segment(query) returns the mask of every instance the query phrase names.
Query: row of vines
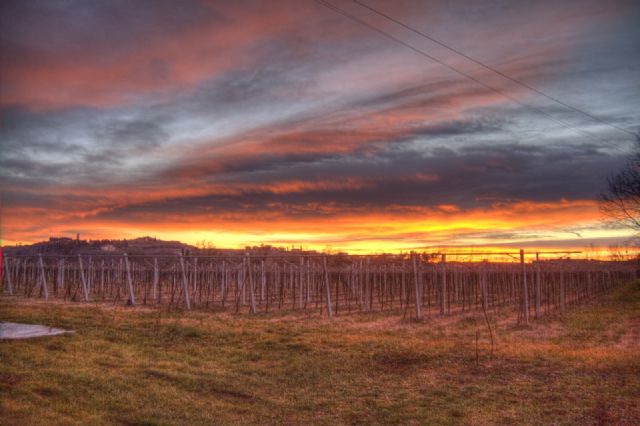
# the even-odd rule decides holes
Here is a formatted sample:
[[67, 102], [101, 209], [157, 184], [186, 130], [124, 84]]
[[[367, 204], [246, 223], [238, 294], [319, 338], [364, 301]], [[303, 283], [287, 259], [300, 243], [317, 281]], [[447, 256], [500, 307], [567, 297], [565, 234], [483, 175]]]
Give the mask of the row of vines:
[[450, 261], [446, 255], [417, 254], [390, 256], [303, 255], [299, 256], [252, 256], [248, 253], [243, 256], [131, 256], [123, 255], [71, 256], [5, 256], [3, 260], [2, 290], [5, 295], [16, 297], [54, 299], [83, 302], [106, 302], [134, 305], [152, 305], [191, 309], [225, 310], [234, 312], [313, 311], [330, 316], [359, 312], [388, 311], [421, 319], [424, 315], [461, 313], [477, 310], [493, 310], [510, 305], [516, 308], [519, 321], [528, 321], [553, 311], [564, 312], [567, 306], [585, 301], [635, 276], [635, 266], [628, 262], [595, 261], [558, 259], [525, 261], [524, 255], [511, 261]]

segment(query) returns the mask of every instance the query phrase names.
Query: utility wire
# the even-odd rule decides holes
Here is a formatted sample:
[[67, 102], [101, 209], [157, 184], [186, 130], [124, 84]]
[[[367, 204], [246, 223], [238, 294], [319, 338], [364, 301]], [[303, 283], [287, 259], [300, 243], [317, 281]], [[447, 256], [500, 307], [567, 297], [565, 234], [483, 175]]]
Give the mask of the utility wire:
[[609, 122], [579, 108], [569, 104], [534, 87], [523, 81], [509, 75], [485, 63], [470, 56], [459, 50], [454, 48], [439, 40], [418, 30], [403, 22], [398, 20], [387, 14], [378, 10], [359, 0], [351, 0], [355, 3], [385, 18], [410, 31], [423, 37], [492, 72], [506, 79], [540, 95], [556, 103], [581, 114], [593, 120], [601, 123], [633, 136], [637, 136], [634, 132]]
[[[596, 138], [590, 133], [557, 119], [552, 115], [539, 108], [522, 102], [516, 98], [501, 90], [483, 82], [465, 71], [460, 70], [433, 56], [422, 50], [417, 48], [385, 31], [363, 20], [324, 0], [314, 0], [319, 4], [371, 30], [380, 34], [389, 39], [442, 66], [458, 74], [463, 76], [480, 85], [488, 89], [497, 93], [521, 106], [536, 112], [544, 116], [563, 127], [572, 130], [579, 132], [597, 142], [603, 142]], [[621, 149], [617, 145], [616, 148]]]

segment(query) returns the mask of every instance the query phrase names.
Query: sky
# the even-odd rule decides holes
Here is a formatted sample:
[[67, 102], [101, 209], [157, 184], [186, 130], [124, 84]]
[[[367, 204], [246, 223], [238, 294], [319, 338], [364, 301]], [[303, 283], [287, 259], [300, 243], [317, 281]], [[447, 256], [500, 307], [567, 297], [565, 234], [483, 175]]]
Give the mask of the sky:
[[4, 0], [0, 6], [0, 194], [3, 244], [31, 243], [62, 235], [89, 239], [151, 237], [228, 247], [263, 244], [356, 252], [394, 252], [436, 247], [569, 247], [606, 246], [628, 240], [632, 231], [604, 221], [596, 203], [607, 177], [623, 166], [635, 144], [633, 135], [640, 127], [640, 3], [632, 1], [466, 1], [360, 0], [367, 5], [547, 95], [597, 118], [589, 117], [496, 74], [350, 0], [330, 0], [349, 17], [311, 0], [283, 1], [133, 0]]

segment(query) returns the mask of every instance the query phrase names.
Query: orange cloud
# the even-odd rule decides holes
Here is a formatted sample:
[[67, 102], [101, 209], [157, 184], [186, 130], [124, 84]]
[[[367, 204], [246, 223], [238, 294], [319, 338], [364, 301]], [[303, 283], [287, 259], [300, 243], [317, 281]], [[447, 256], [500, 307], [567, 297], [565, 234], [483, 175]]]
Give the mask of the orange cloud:
[[[43, 208], [21, 209], [5, 214], [4, 227], [11, 230], [11, 235], [5, 235], [5, 244], [33, 242], [46, 238], [50, 235], [69, 234], [79, 230], [86, 238], [117, 238], [150, 235], [193, 243], [206, 239], [221, 247], [241, 247], [248, 244], [303, 245], [308, 248], [321, 249], [330, 246], [335, 249], [357, 252], [399, 251], [442, 245], [491, 245], [496, 243], [518, 241], [518, 232], [523, 234], [520, 240], [527, 240], [526, 235], [536, 232], [544, 233], [549, 238], [569, 238], [561, 228], [596, 224], [600, 218], [595, 202], [586, 200], [551, 203], [520, 202], [510, 203], [498, 203], [483, 209], [462, 210], [454, 206], [440, 206], [436, 208], [389, 206], [383, 209], [350, 208], [345, 210], [340, 206], [332, 203], [300, 205], [294, 208], [307, 211], [308, 217], [291, 215], [288, 206], [272, 205], [268, 212], [209, 212], [185, 215], [178, 213], [141, 213], [128, 220], [106, 220], [99, 216], [88, 216], [81, 212], [55, 212]], [[514, 234], [513, 238], [502, 241], [493, 236], [500, 232]], [[302, 189], [294, 185], [278, 187], [277, 191]], [[593, 231], [596, 238], [615, 235]]]
[[[52, 109], [71, 106], [109, 107], [128, 103], [141, 96], [152, 94], [168, 97], [178, 89], [189, 88], [206, 79], [210, 79], [225, 71], [248, 66], [256, 59], [246, 52], [253, 44], [275, 34], [295, 22], [294, 17], [275, 8], [262, 8], [260, 13], [242, 14], [243, 25], [227, 21], [199, 21], [169, 34], [161, 30], [152, 37], [130, 39], [128, 48], [111, 51], [107, 49], [103, 52], [96, 51], [92, 46], [84, 46], [82, 39], [76, 42], [86, 50], [72, 54], [61, 52], [47, 55], [37, 51], [30, 54], [22, 54], [13, 60], [2, 61], [0, 72], [3, 87], [0, 102], [6, 105], [16, 104], [23, 105], [35, 110]], [[237, 13], [221, 4], [216, 5], [229, 13]]]

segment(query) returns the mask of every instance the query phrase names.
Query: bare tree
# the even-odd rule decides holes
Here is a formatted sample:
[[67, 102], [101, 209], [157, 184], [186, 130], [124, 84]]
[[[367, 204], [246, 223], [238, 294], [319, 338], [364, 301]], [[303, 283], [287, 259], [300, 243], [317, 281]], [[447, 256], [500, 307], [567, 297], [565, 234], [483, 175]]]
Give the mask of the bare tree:
[[637, 137], [636, 152], [620, 171], [610, 176], [607, 181], [607, 187], [600, 197], [602, 211], [611, 218], [637, 231], [640, 231], [640, 137]]

